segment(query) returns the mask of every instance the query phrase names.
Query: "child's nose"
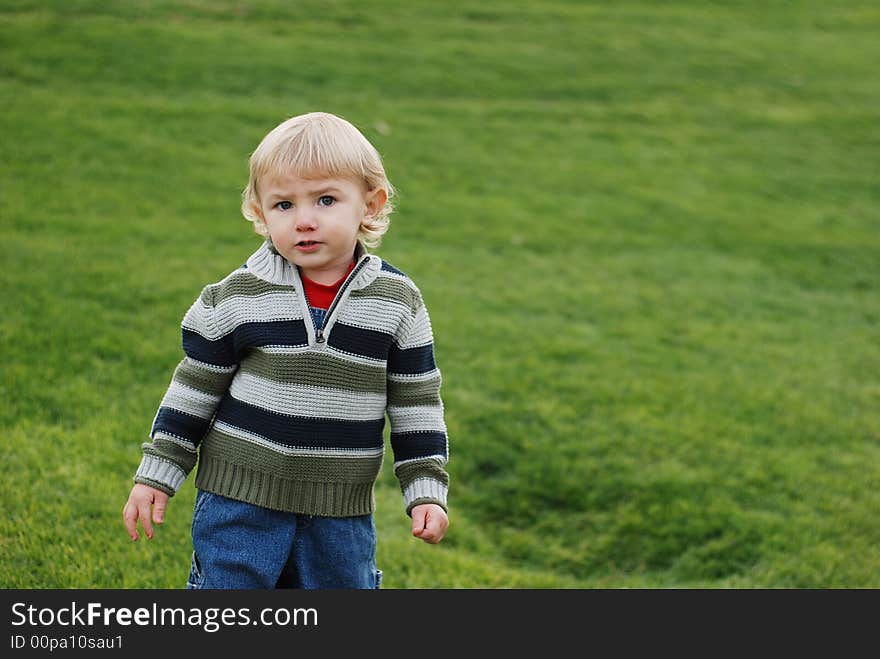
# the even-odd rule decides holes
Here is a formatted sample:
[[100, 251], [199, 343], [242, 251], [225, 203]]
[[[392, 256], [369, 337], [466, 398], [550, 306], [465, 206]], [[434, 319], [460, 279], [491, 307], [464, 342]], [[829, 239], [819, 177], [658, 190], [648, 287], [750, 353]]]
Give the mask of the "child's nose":
[[314, 216], [310, 209], [304, 210], [298, 213], [295, 219], [295, 228], [299, 231], [305, 231], [313, 229], [317, 226]]

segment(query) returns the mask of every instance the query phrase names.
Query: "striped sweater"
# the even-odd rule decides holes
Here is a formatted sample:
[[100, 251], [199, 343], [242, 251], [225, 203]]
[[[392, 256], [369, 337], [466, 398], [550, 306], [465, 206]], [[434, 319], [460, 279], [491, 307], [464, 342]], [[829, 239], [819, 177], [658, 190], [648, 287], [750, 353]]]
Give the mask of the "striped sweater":
[[182, 339], [184, 354], [159, 407], [134, 480], [174, 495], [198, 460], [196, 487], [275, 510], [339, 517], [372, 513], [375, 504], [373, 486], [383, 461], [385, 415], [389, 420], [395, 474], [401, 486], [407, 514], [419, 503], [436, 503], [446, 508], [448, 444], [440, 394], [441, 375], [434, 361], [432, 327], [418, 287], [404, 274], [357, 244], [356, 264], [318, 328], [312, 320], [299, 272], [266, 241], [242, 266], [217, 283], [207, 285], [182, 319]]

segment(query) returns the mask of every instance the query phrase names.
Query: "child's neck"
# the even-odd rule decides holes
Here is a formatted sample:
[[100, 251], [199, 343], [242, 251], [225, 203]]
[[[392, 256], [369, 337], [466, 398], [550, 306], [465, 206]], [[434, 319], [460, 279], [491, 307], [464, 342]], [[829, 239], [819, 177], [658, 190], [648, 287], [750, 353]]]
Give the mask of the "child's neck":
[[348, 275], [352, 270], [354, 266], [354, 258], [345, 265], [328, 269], [309, 269], [299, 268], [301, 275], [313, 282], [325, 286], [332, 286], [338, 283]]

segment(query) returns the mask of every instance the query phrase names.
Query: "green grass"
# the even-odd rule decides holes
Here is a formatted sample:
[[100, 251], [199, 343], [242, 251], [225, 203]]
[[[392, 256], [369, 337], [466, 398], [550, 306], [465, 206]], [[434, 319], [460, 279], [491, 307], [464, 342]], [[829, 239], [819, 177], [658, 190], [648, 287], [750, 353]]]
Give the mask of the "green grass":
[[0, 5], [0, 209], [3, 267], [0, 309], [1, 586], [35, 588], [179, 588], [189, 569], [192, 476], [171, 503], [167, 521], [153, 542], [129, 542], [120, 515], [152, 418], [180, 355], [179, 320], [202, 286], [236, 268], [260, 243], [237, 211], [249, 153], [267, 131], [288, 116], [316, 109], [335, 112], [354, 122], [379, 149], [401, 197], [380, 255], [415, 277], [431, 310], [450, 436], [451, 529], [441, 546], [412, 539], [387, 458], [377, 488], [378, 562], [389, 588], [880, 587], [880, 186], [880, 83], [878, 79], [880, 8], [870, 2], [490, 2], [448, 3], [19, 1]]

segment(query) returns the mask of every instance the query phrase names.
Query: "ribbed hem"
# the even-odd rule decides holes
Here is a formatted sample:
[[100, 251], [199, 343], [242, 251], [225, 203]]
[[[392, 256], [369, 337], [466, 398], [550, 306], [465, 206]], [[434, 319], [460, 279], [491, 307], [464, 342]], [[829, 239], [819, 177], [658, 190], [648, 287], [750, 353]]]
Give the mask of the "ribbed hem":
[[354, 483], [334, 483], [291, 480], [226, 461], [203, 457], [200, 461], [195, 483], [197, 487], [226, 497], [271, 509], [297, 513], [333, 517], [348, 517], [374, 513], [373, 481]]
[[409, 515], [414, 506], [424, 503], [435, 503], [441, 506], [445, 510], [447, 510], [447, 497], [448, 487], [443, 483], [433, 479], [427, 478], [419, 478], [410, 483], [405, 489], [403, 493], [407, 514]]
[[186, 474], [174, 463], [149, 455], [144, 455], [134, 478], [135, 482], [141, 482], [156, 487], [172, 495], [178, 490], [186, 478]]

